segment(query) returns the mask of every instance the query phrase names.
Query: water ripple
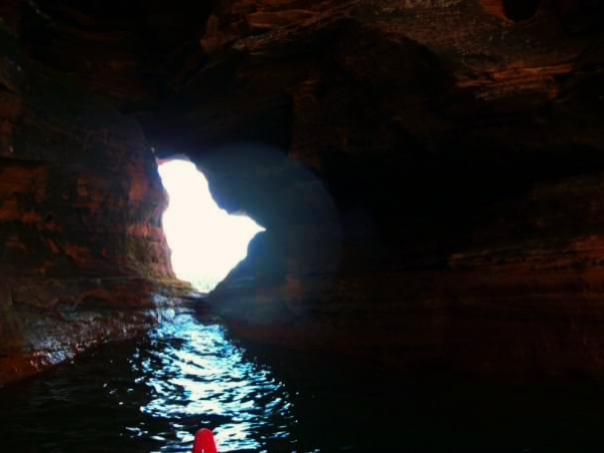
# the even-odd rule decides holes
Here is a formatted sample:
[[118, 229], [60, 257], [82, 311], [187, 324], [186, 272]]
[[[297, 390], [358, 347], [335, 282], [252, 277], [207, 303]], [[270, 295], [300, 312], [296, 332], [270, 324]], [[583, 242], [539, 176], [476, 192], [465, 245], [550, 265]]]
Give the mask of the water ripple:
[[0, 451], [27, 453], [131, 453], [156, 452], [189, 453], [195, 431], [201, 427], [214, 429], [221, 452], [363, 453], [368, 452], [500, 452], [545, 451], [549, 452], [604, 451], [604, 383], [591, 381], [540, 383], [536, 385], [475, 384], [452, 380], [446, 375], [436, 379], [403, 381], [399, 376], [340, 361], [262, 347], [229, 339], [227, 332], [220, 325], [203, 323], [187, 312], [135, 341], [107, 345], [35, 377], [0, 389]]
[[[161, 439], [164, 443], [160, 451], [180, 451], [192, 438], [189, 430], [183, 430], [178, 421], [198, 419], [198, 426], [207, 426], [217, 419], [223, 422], [215, 428], [216, 439], [223, 451], [231, 451], [262, 448], [262, 443], [257, 440], [262, 428], [278, 420], [279, 429], [272, 431], [270, 438], [288, 438], [295, 421], [284, 385], [275, 378], [269, 370], [246, 360], [242, 350], [226, 339], [224, 329], [218, 325], [202, 325], [189, 315], [182, 314], [176, 323], [160, 327], [149, 335], [150, 343], [143, 348], [139, 348], [130, 360], [132, 370], [142, 375], [136, 380], [148, 387], [152, 399], [140, 407], [140, 411], [155, 418], [172, 421], [172, 439]], [[130, 435], [140, 437], [145, 431], [145, 423], [138, 422], [125, 428]]]

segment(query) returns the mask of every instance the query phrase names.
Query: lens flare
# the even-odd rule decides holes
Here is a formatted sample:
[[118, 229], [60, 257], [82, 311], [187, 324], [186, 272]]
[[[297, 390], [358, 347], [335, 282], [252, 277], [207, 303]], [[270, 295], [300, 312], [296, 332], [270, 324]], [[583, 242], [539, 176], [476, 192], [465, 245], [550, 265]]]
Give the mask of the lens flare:
[[163, 227], [171, 252], [172, 266], [178, 278], [189, 282], [200, 291], [210, 291], [227, 276], [228, 272], [247, 256], [247, 247], [250, 241], [256, 234], [264, 229], [247, 216], [231, 215], [217, 206], [211, 195], [206, 178], [191, 162], [180, 160], [173, 160], [159, 165], [159, 172], [164, 186], [169, 195], [169, 205], [163, 216]]

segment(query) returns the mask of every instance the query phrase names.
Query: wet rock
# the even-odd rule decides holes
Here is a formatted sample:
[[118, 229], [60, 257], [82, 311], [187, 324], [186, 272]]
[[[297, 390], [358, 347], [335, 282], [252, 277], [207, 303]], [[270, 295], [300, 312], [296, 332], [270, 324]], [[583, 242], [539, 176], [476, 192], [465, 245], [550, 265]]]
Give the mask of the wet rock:
[[169, 293], [175, 282], [160, 219], [167, 202], [154, 159], [137, 124], [101, 101], [57, 79], [57, 74], [43, 68], [19, 55], [15, 37], [0, 30], [0, 71], [2, 88], [0, 143], [0, 304], [0, 385], [71, 357], [76, 353], [108, 339], [124, 338], [154, 324], [160, 316], [158, 295]]

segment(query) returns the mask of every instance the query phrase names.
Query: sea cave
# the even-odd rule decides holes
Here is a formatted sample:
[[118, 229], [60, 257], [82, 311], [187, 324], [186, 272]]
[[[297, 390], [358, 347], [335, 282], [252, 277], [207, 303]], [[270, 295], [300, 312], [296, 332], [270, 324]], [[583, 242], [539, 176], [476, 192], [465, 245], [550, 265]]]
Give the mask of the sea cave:
[[47, 452], [189, 452], [198, 428], [214, 431], [219, 451], [298, 452], [366, 451], [443, 452], [600, 451], [604, 387], [604, 302], [604, 155], [604, 102], [603, 3], [595, 0], [222, 1], [145, 1], [7, 0], [0, 3], [0, 383], [1, 450]]

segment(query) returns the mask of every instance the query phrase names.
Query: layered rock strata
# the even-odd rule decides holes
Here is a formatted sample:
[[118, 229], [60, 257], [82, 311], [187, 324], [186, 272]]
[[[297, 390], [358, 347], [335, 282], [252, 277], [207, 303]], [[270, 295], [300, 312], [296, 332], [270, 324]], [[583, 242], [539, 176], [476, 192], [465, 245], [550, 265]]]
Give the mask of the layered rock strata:
[[21, 56], [14, 35], [0, 30], [0, 236], [0, 384], [59, 362], [99, 342], [127, 337], [157, 322], [167, 289], [174, 280], [167, 246], [161, 226], [161, 216], [167, 202], [157, 171], [155, 160], [136, 122], [123, 116], [111, 106], [81, 91], [49, 69], [41, 67]]

